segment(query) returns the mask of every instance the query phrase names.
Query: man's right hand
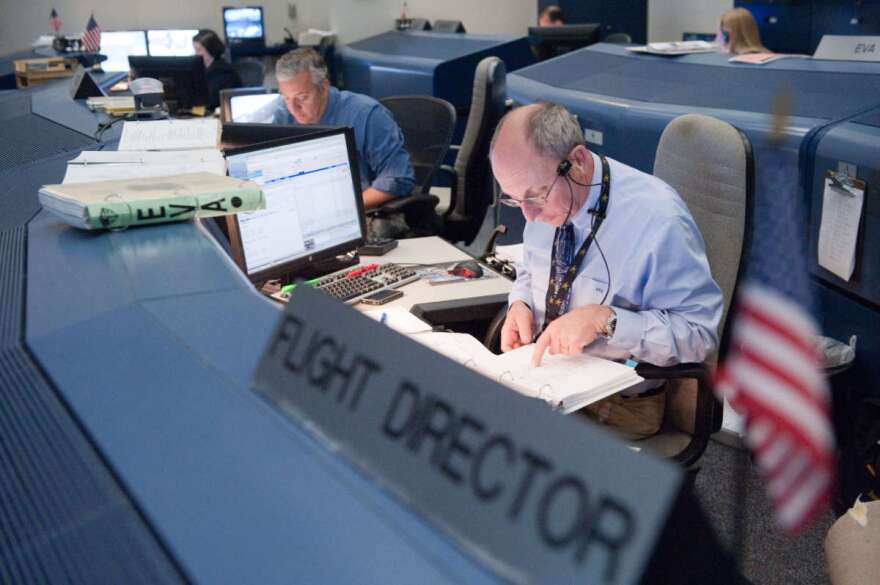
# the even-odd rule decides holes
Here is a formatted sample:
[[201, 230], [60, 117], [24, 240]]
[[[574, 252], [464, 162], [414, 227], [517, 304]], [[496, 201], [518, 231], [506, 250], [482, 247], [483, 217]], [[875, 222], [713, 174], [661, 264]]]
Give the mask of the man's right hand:
[[507, 352], [528, 344], [532, 342], [532, 321], [533, 317], [531, 309], [522, 301], [517, 301], [511, 305], [507, 313], [506, 319], [501, 331], [501, 351]]

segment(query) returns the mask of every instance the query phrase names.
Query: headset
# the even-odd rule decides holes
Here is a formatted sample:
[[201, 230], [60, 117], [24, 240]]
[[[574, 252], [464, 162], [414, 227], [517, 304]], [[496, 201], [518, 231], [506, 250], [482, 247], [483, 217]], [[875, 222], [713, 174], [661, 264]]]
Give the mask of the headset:
[[[612, 283], [610, 269], [597, 237], [597, 232], [601, 224], [607, 216], [607, 201], [600, 201], [594, 209], [589, 209], [588, 213], [593, 216], [591, 223], [590, 235], [595, 243], [602, 259], [608, 279], [608, 286], [602, 299], [599, 304], [603, 305], [607, 299]], [[570, 172], [573, 166], [570, 160], [566, 158], [559, 163], [556, 170], [557, 178], [561, 177], [565, 179], [568, 186], [570, 197], [570, 202], [567, 214], [565, 219], [563, 225], [569, 220], [573, 207], [574, 194], [571, 185], [572, 182], [580, 186], [589, 188], [595, 186], [601, 185], [601, 183], [596, 183], [588, 184], [580, 182], [570, 176]]]

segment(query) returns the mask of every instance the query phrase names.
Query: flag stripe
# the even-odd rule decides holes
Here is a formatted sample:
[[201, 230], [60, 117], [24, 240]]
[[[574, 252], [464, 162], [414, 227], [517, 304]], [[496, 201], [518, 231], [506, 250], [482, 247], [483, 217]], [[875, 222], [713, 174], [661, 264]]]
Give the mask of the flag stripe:
[[771, 321], [785, 324], [790, 332], [794, 334], [790, 336], [794, 344], [803, 346], [809, 353], [813, 354], [809, 340], [817, 334], [817, 330], [809, 314], [804, 311], [800, 306], [767, 286], [751, 282], [743, 287], [742, 304], [751, 307]]
[[745, 387], [760, 388], [760, 393], [741, 393], [737, 401], [747, 401], [751, 403], [759, 403], [762, 408], [772, 414], [774, 421], [785, 420], [787, 416], [796, 424], [802, 426], [796, 432], [817, 445], [827, 446], [832, 443], [830, 434], [825, 424], [827, 417], [824, 410], [816, 407], [814, 402], [808, 402], [802, 399], [797, 391], [790, 388], [781, 380], [754, 366], [754, 364], [738, 356], [728, 362], [731, 374], [742, 380]]

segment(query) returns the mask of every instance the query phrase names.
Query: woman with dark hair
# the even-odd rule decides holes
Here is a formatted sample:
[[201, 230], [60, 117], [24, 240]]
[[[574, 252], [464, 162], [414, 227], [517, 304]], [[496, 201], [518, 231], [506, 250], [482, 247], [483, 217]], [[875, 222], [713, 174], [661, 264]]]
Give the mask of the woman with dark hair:
[[199, 31], [193, 38], [193, 46], [196, 54], [202, 58], [204, 63], [206, 72], [205, 76], [208, 90], [208, 107], [212, 110], [219, 106], [219, 90], [242, 87], [241, 78], [232, 66], [223, 57], [225, 46], [216, 33], [212, 30], [204, 29]]

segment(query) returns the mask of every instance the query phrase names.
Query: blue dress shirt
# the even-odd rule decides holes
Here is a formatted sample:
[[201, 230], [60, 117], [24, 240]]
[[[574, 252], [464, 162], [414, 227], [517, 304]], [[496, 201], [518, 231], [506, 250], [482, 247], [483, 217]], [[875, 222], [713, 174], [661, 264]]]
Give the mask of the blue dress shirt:
[[[663, 366], [687, 362], [701, 362], [717, 348], [717, 331], [723, 308], [721, 291], [711, 276], [702, 237], [685, 204], [673, 189], [657, 178], [608, 158], [611, 173], [610, 200], [606, 217], [580, 267], [571, 291], [570, 309], [599, 303], [610, 286], [607, 302], [618, 315], [616, 331], [610, 340], [598, 339], [587, 348], [587, 352], [616, 360], [632, 356], [641, 361]], [[555, 227], [542, 222], [530, 221], [525, 226], [523, 265], [517, 265], [517, 278], [509, 298], [510, 304], [520, 299], [533, 310], [533, 331], [538, 332], [543, 324]], [[590, 188], [586, 203], [570, 220], [575, 230], [575, 249], [579, 249], [589, 232], [592, 217], [587, 210], [595, 207], [601, 189], [598, 185]], [[594, 173], [591, 183], [601, 183], [601, 162], [593, 153]], [[608, 263], [611, 282], [599, 252], [600, 246]]]
[[[359, 171], [363, 190], [370, 187], [395, 196], [405, 196], [410, 194], [415, 184], [415, 177], [408, 153], [405, 149], [402, 132], [386, 108], [369, 96], [340, 90], [331, 86], [325, 111], [317, 124], [322, 125], [352, 127], [359, 159]], [[283, 100], [279, 100], [273, 119], [273, 123], [298, 125]]]

